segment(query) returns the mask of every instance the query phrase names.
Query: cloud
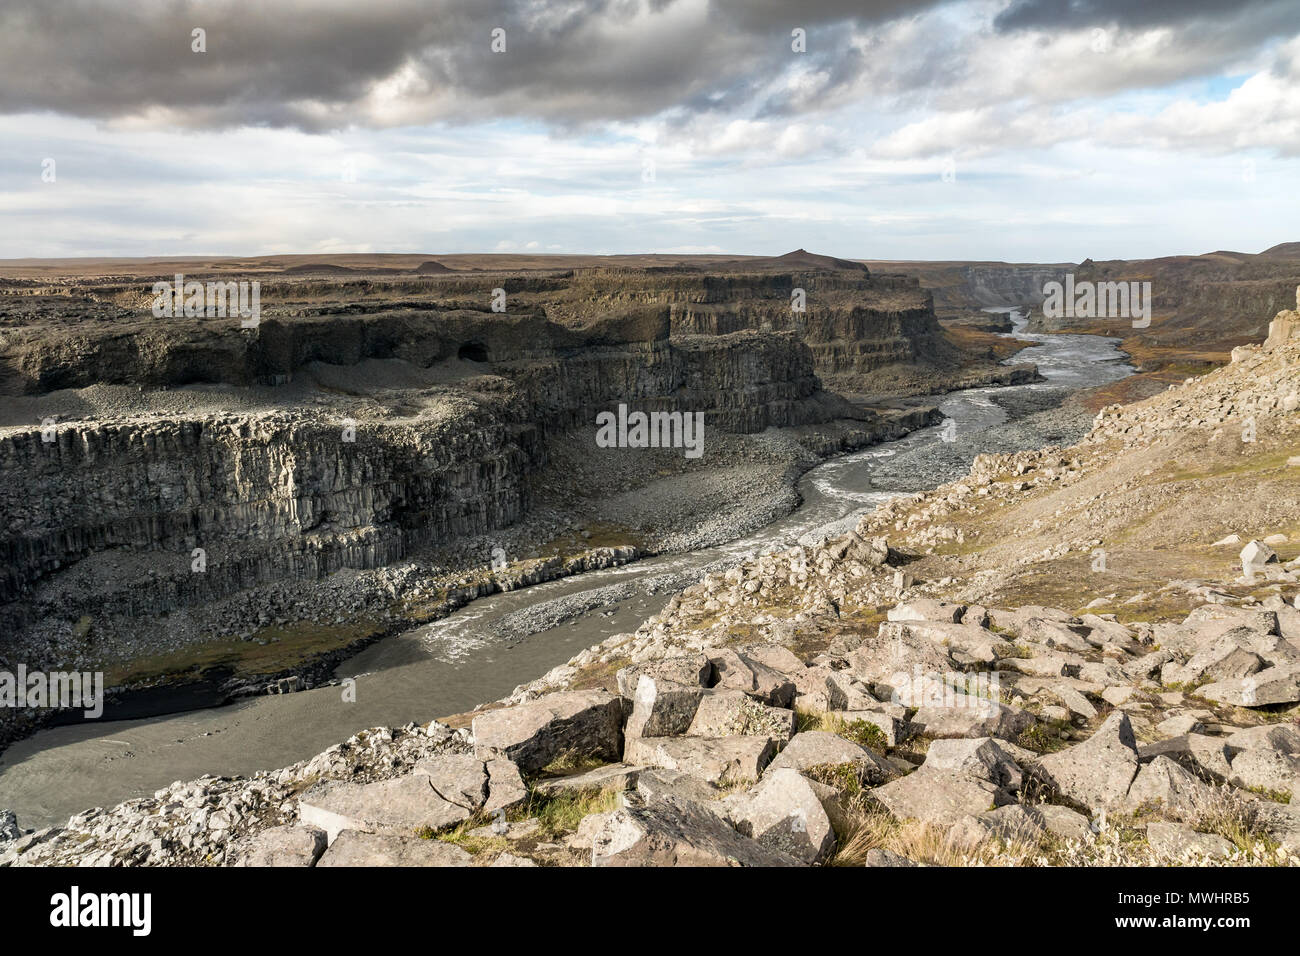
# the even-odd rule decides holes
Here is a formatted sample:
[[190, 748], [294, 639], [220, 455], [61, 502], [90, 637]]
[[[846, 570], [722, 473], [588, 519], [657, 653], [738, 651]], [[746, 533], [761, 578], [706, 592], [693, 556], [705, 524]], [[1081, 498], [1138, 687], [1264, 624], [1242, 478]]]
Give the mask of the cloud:
[[[234, 0], [142, 0], [127, 5], [108, 0], [53, 3], [43, 0], [8, 0], [0, 10], [0, 112], [48, 110], [75, 116], [205, 128], [245, 125], [290, 126], [311, 130], [526, 117], [565, 125], [649, 116], [677, 106], [705, 110], [747, 102], [769, 77], [800, 67], [789, 33], [798, 26], [817, 36], [806, 58], [833, 65], [845, 50], [831, 26], [847, 22], [864, 25], [934, 5], [924, 0], [809, 0], [792, 9], [773, 0], [572, 0], [542, 3], [534, 0], [288, 0], [263, 5]], [[193, 52], [191, 34], [204, 29], [206, 52]], [[493, 30], [504, 30], [504, 52], [493, 52]]]

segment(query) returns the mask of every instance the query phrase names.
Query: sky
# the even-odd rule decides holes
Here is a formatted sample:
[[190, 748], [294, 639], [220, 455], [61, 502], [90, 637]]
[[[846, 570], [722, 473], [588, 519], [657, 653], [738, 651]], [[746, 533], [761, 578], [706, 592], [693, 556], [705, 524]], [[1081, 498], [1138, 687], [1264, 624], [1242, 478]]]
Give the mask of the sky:
[[556, 0], [134, 0], [0, 0], [0, 258], [386, 252], [709, 253], [778, 255], [798, 247], [845, 258], [1056, 262], [1263, 249], [1300, 238], [1300, 8], [1296, 0], [930, 0]]

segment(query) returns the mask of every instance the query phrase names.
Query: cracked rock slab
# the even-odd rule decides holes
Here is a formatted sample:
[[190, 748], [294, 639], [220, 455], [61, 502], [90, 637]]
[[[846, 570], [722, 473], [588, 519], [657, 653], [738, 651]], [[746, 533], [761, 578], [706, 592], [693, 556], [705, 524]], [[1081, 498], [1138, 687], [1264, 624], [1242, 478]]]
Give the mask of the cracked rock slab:
[[739, 833], [716, 815], [693, 803], [667, 796], [650, 805], [632, 801], [610, 815], [593, 841], [592, 866], [661, 867], [690, 866], [717, 867], [750, 866], [797, 866], [799, 861]]

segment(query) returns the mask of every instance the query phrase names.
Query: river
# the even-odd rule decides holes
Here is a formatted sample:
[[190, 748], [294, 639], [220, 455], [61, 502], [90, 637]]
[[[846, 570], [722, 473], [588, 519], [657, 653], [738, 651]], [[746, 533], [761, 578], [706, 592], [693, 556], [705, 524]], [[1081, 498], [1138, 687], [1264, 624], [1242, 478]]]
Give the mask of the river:
[[802, 502], [791, 514], [731, 543], [686, 554], [668, 555], [480, 599], [442, 620], [374, 644], [337, 668], [336, 677], [355, 677], [355, 702], [347, 702], [339, 686], [326, 686], [294, 694], [253, 698], [222, 707], [139, 720], [76, 724], [44, 730], [11, 746], [0, 758], [0, 808], [12, 808], [24, 828], [58, 824], [83, 808], [111, 805], [205, 773], [232, 775], [285, 766], [309, 757], [365, 728], [426, 721], [496, 699], [613, 634], [631, 631], [662, 607], [670, 595], [713, 566], [835, 534], [882, 501], [899, 494], [926, 490], [964, 474], [976, 453], [1016, 451], [1059, 440], [1058, 423], [1048, 414], [1026, 419], [1023, 412], [1052, 404], [1064, 392], [1105, 384], [1133, 373], [1115, 339], [1083, 335], [1027, 335], [1019, 312], [1010, 311], [1016, 329], [1008, 335], [1033, 343], [1013, 358], [1036, 363], [1046, 381], [1027, 385], [961, 391], [934, 398], [948, 421], [899, 439], [827, 461], [806, 473], [797, 485]]

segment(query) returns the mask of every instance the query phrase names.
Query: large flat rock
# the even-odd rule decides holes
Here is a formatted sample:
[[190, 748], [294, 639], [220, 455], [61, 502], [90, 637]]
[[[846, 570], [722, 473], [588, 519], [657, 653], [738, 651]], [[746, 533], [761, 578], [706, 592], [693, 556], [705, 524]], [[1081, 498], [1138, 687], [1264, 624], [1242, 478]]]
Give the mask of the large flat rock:
[[739, 833], [720, 818], [697, 804], [671, 796], [665, 796], [649, 804], [632, 801], [610, 815], [593, 841], [592, 866], [659, 867], [691, 866], [714, 867], [751, 866], [782, 867], [799, 865], [795, 859]]
[[769, 737], [737, 736], [714, 739], [701, 737], [662, 738], [628, 738], [624, 762], [632, 765], [680, 771], [710, 783], [756, 781], [775, 753], [775, 746]]
[[317, 862], [317, 867], [458, 867], [471, 865], [473, 857], [460, 848], [438, 840], [414, 837], [343, 830]]
[[599, 691], [568, 691], [551, 694], [511, 707], [482, 712], [473, 719], [472, 727], [477, 755], [482, 759], [503, 755], [510, 759], [525, 773], [539, 770], [564, 754], [574, 754], [616, 760], [621, 756], [623, 732], [624, 698]]

